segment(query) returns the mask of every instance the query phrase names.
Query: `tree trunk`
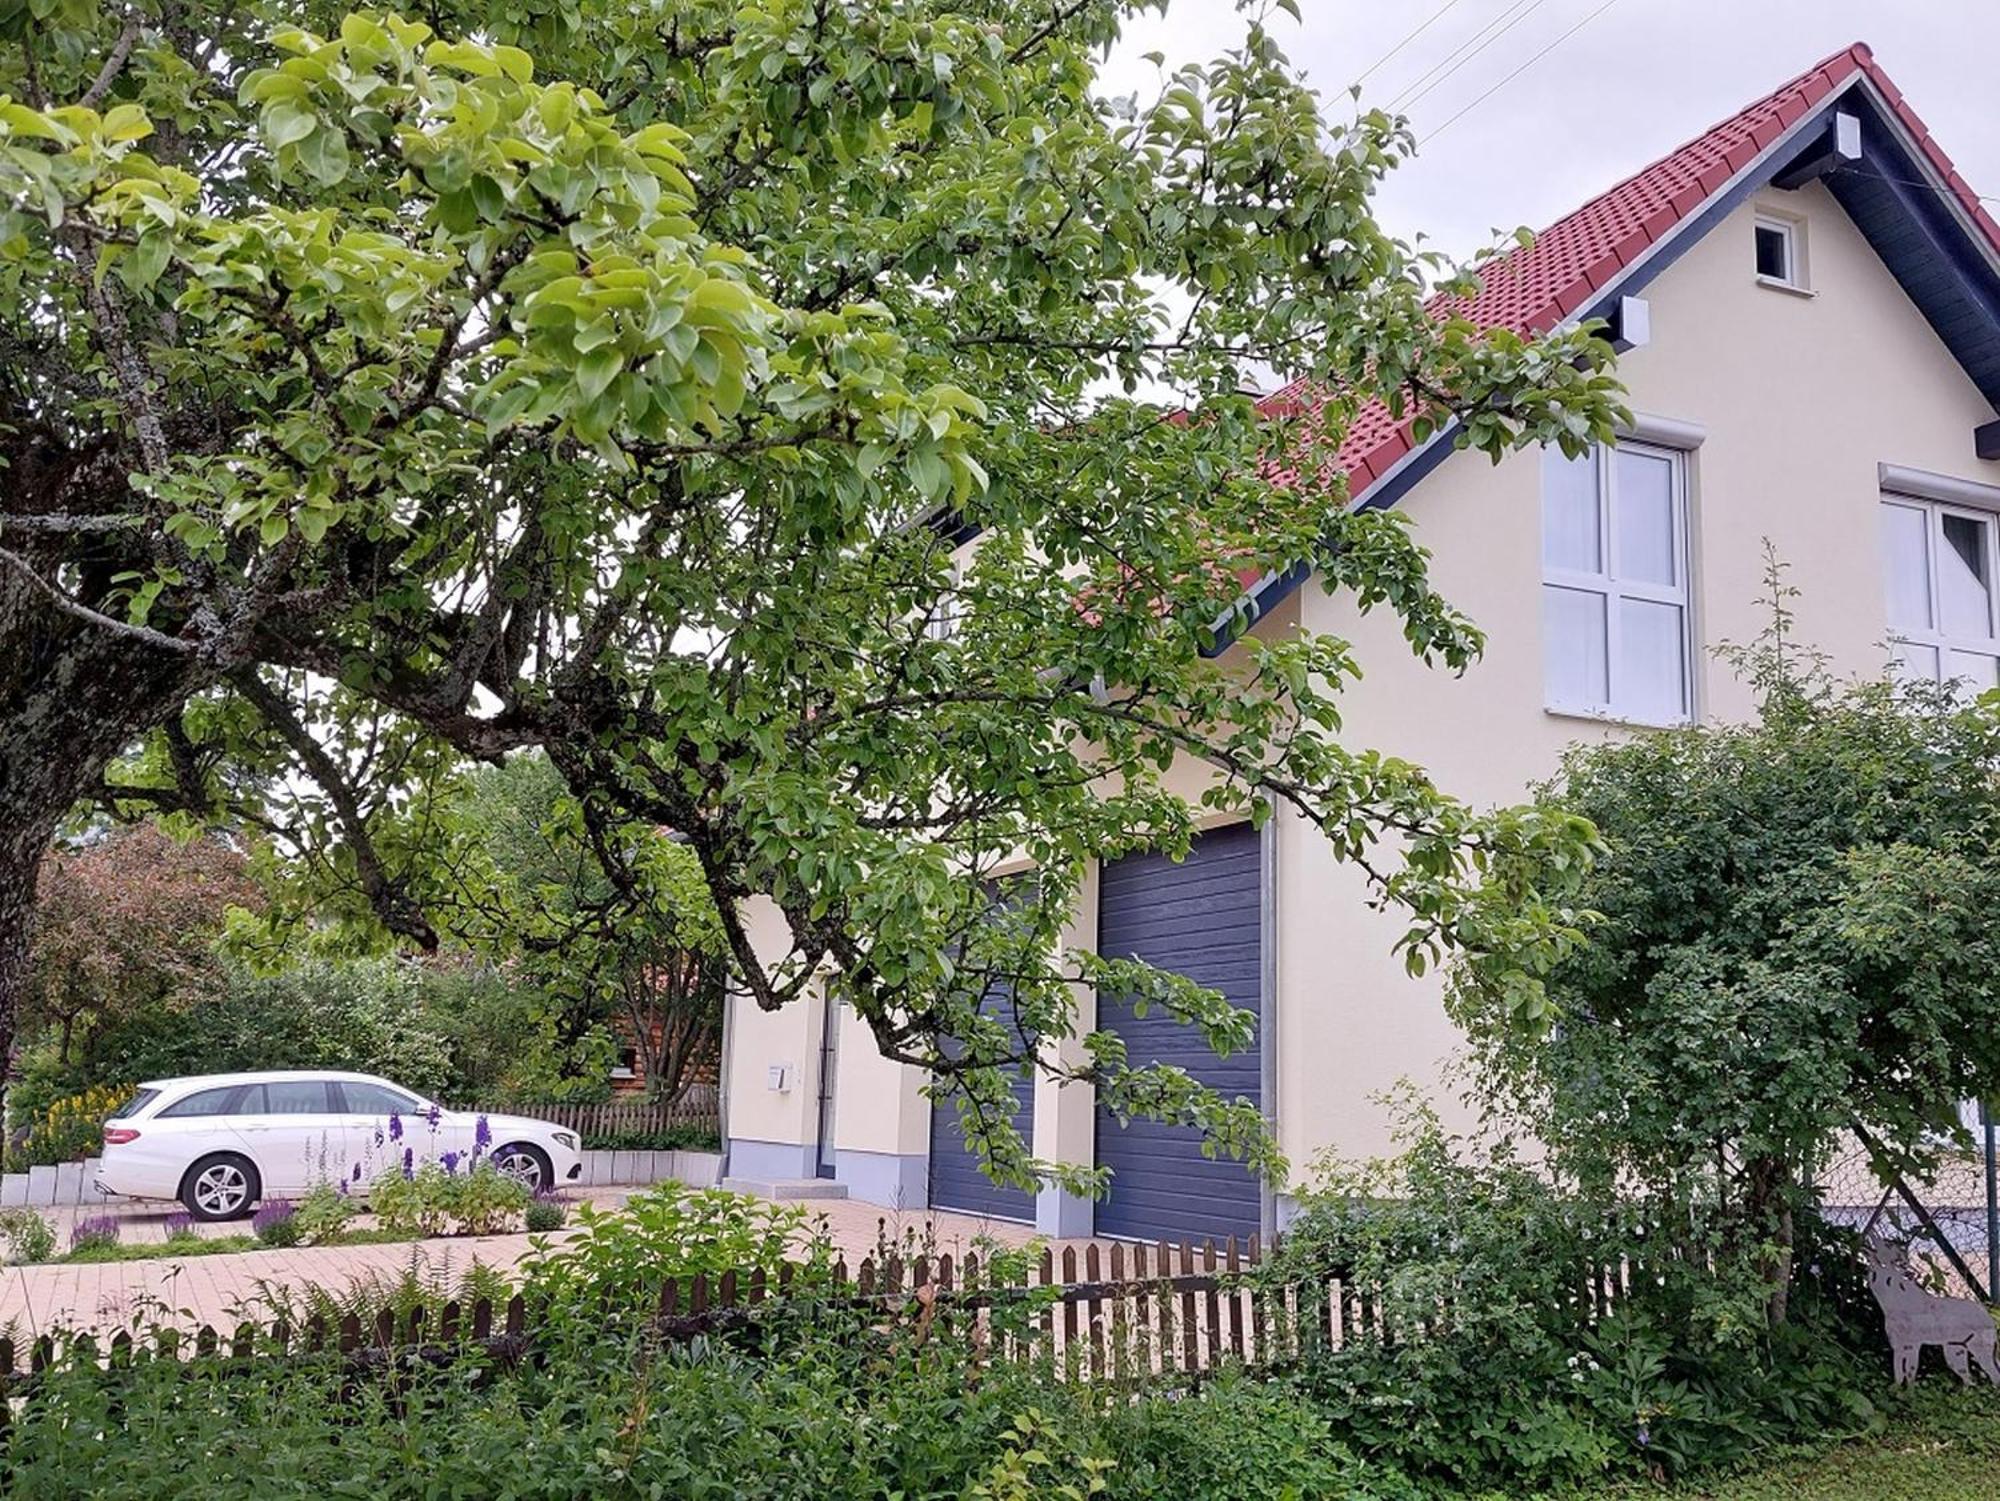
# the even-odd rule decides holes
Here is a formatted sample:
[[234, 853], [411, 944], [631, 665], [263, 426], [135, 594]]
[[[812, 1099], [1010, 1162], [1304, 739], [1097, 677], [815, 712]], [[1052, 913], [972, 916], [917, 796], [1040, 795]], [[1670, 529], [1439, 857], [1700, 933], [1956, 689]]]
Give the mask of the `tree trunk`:
[[61, 822], [82, 796], [98, 786], [113, 759], [175, 711], [201, 681], [201, 670], [192, 656], [163, 649], [63, 615], [38, 588], [13, 571], [0, 572], [0, 1115], [4, 1115], [6, 1087], [12, 1073], [17, 1021], [27, 995], [36, 880], [41, 860]]
[[1794, 1227], [1789, 1191], [1790, 1177], [1781, 1158], [1766, 1156], [1753, 1159], [1746, 1168], [1744, 1220], [1759, 1249], [1762, 1275], [1767, 1287], [1766, 1300], [1767, 1323], [1774, 1328], [1786, 1322], [1793, 1269]]

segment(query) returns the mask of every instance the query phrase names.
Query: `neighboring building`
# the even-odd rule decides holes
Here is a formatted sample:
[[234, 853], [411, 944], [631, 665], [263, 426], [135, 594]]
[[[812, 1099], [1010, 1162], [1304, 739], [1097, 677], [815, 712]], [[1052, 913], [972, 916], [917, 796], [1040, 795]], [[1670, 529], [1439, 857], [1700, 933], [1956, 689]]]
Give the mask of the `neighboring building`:
[[[1388, 611], [1361, 618], [1348, 598], [1283, 579], [1259, 587], [1259, 635], [1306, 627], [1351, 638], [1369, 674], [1343, 696], [1348, 738], [1425, 765], [1443, 787], [1478, 805], [1520, 801], [1573, 741], [1650, 726], [1746, 716], [1752, 700], [1711, 648], [1759, 636], [1765, 538], [1792, 570], [1798, 633], [1845, 673], [1876, 674], [1894, 657], [1906, 672], [2000, 682], [1995, 580], [2000, 573], [2000, 231], [1867, 50], [1840, 53], [1602, 195], [1487, 271], [1472, 317], [1522, 330], [1605, 316], [1628, 349], [1619, 367], [1636, 419], [1627, 441], [1582, 463], [1528, 451], [1497, 464], [1451, 451], [1449, 432], [1418, 445], [1382, 411], [1363, 415], [1345, 449], [1356, 505], [1403, 507], [1432, 553], [1435, 584], [1489, 633], [1486, 656], [1461, 679], [1416, 663]], [[1166, 1057], [1263, 1106], [1295, 1166], [1327, 1147], [1355, 1156], [1389, 1147], [1382, 1091], [1406, 1076], [1453, 1102], [1442, 1068], [1458, 1044], [1434, 978], [1411, 980], [1391, 950], [1400, 926], [1365, 907], [1360, 880], [1296, 817], [1276, 817], [1260, 836], [1241, 824], [1210, 829], [1184, 864], [1144, 855], [1103, 865], [1069, 928], [1072, 943], [1137, 955], [1210, 984], [1263, 1018], [1257, 1049], [1219, 1064], [1185, 1031], [1105, 1005], [1096, 1022], [1126, 1033], [1132, 1056]], [[827, 1001], [766, 1014], [746, 1005], [733, 1010], [725, 1068], [731, 1174], [762, 1181], [829, 1175], [856, 1197], [909, 1210], [930, 1204], [1036, 1221], [1044, 1231], [1177, 1238], [1274, 1228], [1285, 1204], [1234, 1164], [1201, 1159], [1192, 1133], [1101, 1119], [1084, 1088], [1024, 1083], [1018, 1117], [1041, 1158], [1111, 1166], [1116, 1180], [1102, 1203], [1001, 1191], [968, 1169], [951, 1110], [932, 1113], [915, 1072], [880, 1059], [864, 1026]]]

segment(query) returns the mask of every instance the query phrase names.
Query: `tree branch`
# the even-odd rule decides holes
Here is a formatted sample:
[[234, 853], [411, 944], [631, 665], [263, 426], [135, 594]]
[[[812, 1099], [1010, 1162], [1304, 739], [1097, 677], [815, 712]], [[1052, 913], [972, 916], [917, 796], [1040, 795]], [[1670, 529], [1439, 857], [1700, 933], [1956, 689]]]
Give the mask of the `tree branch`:
[[143, 626], [121, 621], [92, 609], [76, 600], [45, 578], [23, 559], [8, 549], [0, 548], [0, 562], [10, 567], [32, 584], [63, 613], [101, 629], [153, 647], [183, 655], [191, 655], [197, 651], [197, 644]]
[[94, 110], [106, 97], [124, 68], [142, 33], [141, 20], [136, 14], [127, 19], [96, 78], [78, 102], [81, 107]]
[[323, 748], [281, 695], [271, 688], [254, 668], [233, 674], [230, 681], [293, 752], [332, 804], [354, 857], [356, 873], [372, 909], [389, 930], [409, 938], [429, 952], [438, 948], [438, 935], [417, 904], [406, 895], [400, 882], [387, 874], [369, 833], [357, 790], [330, 754]]

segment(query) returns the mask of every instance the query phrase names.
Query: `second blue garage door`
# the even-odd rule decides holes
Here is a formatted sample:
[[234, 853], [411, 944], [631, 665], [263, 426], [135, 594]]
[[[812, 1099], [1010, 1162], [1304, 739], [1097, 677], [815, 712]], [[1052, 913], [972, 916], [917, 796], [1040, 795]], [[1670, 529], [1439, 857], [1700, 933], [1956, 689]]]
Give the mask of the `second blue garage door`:
[[[1141, 853], [1108, 863], [1101, 872], [1098, 948], [1108, 958], [1134, 957], [1220, 991], [1233, 1005], [1258, 1013], [1262, 986], [1260, 836], [1246, 824], [1211, 831], [1197, 838], [1187, 859], [1177, 864], [1162, 856]], [[1096, 1232], [1101, 1235], [1177, 1242], [1253, 1234], [1260, 1228], [1260, 1182], [1240, 1160], [1202, 1157], [1198, 1130], [1138, 1120], [1125, 1126], [1101, 1109], [1096, 1127], [1096, 1162], [1113, 1173], [1109, 1196], [1096, 1205]], [[1229, 1099], [1241, 1097], [1261, 1104], [1261, 1034], [1249, 1049], [1219, 1060], [1195, 1029], [1175, 1022], [1154, 1007], [1141, 1019], [1122, 997], [1099, 996], [1098, 1025], [1123, 1037], [1131, 1063], [1158, 1061], [1179, 1065]]]

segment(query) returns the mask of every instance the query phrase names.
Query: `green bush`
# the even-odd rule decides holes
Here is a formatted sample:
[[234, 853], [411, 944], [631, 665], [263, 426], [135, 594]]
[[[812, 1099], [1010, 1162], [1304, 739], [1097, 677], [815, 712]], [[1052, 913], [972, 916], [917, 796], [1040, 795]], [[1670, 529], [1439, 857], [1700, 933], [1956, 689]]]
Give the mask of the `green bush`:
[[308, 1191], [298, 1205], [295, 1217], [300, 1238], [308, 1245], [323, 1245], [338, 1239], [357, 1210], [355, 1203], [342, 1189], [322, 1182]]
[[275, 1494], [370, 1496], [371, 1501], [496, 1494], [496, 1476], [512, 1501], [569, 1501], [576, 1496], [753, 1497], [760, 1501], [901, 1497], [908, 1501], [1040, 1501], [1087, 1495], [1133, 1501], [1409, 1501], [1410, 1488], [1347, 1455], [1290, 1388], [1223, 1381], [1196, 1393], [1119, 1389], [1050, 1381], [1032, 1368], [978, 1365], [961, 1346], [866, 1334], [868, 1323], [842, 1325], [746, 1354], [703, 1341], [658, 1356], [635, 1341], [579, 1339], [541, 1361], [481, 1372], [407, 1370], [393, 1382], [351, 1381], [337, 1365], [271, 1361], [231, 1375], [222, 1363], [197, 1363], [184, 1375], [164, 1361], [113, 1375], [92, 1362], [58, 1362], [6, 1436], [0, 1458], [20, 1495], [90, 1495], [100, 1501], [258, 1501]]
[[483, 1162], [459, 1172], [455, 1158], [450, 1166], [428, 1161], [406, 1174], [400, 1167], [384, 1171], [369, 1187], [369, 1205], [386, 1231], [427, 1237], [447, 1234], [489, 1235], [501, 1232], [528, 1208], [530, 1195], [527, 1187]]
[[25, 1171], [28, 1167], [81, 1161], [101, 1153], [103, 1125], [108, 1117], [131, 1099], [135, 1088], [129, 1084], [91, 1086], [49, 1099], [32, 1113], [24, 1137], [4, 1154], [6, 1171]]
[[11, 1264], [32, 1264], [48, 1261], [55, 1251], [57, 1240], [54, 1229], [44, 1217], [32, 1209], [15, 1207], [0, 1211], [0, 1240], [5, 1242], [6, 1252], [5, 1260]]
[[[1555, 1488], [1614, 1473], [1683, 1472], [1698, 1465], [1733, 1465], [1774, 1444], [1867, 1426], [1881, 1385], [1861, 1353], [1867, 1339], [1852, 1237], [1802, 1224], [1802, 1273], [1788, 1324], [1772, 1328], [1764, 1316], [1765, 1283], [1749, 1269], [1732, 1276], [1716, 1250], [1726, 1231], [1719, 1212], [1596, 1200], [1564, 1190], [1503, 1152], [1474, 1157], [1419, 1111], [1400, 1158], [1360, 1169], [1327, 1164], [1265, 1275], [1277, 1279], [1336, 1276], [1370, 1297], [1370, 1317], [1350, 1317], [1339, 1349], [1308, 1343], [1299, 1380], [1341, 1440], [1428, 1482], [1460, 1487]], [[1631, 1287], [1602, 1308], [1594, 1297], [1592, 1268], [1629, 1267]]]
[[564, 1200], [548, 1194], [538, 1194], [530, 1200], [524, 1213], [524, 1222], [526, 1230], [533, 1233], [551, 1233], [561, 1229], [567, 1221], [568, 1205]]
[[273, 1199], [263, 1202], [252, 1217], [252, 1228], [257, 1240], [266, 1247], [280, 1249], [296, 1246], [301, 1238], [301, 1228], [298, 1222], [296, 1206], [290, 1200]]
[[627, 1130], [583, 1132], [581, 1146], [587, 1150], [677, 1151], [719, 1152], [721, 1145], [719, 1134], [713, 1126], [685, 1124], [657, 1131]]
[[655, 1308], [665, 1279], [761, 1269], [774, 1276], [789, 1261], [808, 1278], [831, 1265], [832, 1249], [822, 1226], [799, 1206], [774, 1203], [718, 1189], [692, 1189], [677, 1183], [664, 1183], [632, 1196], [620, 1210], [602, 1211], [587, 1203], [579, 1207], [579, 1232], [561, 1244], [531, 1252], [523, 1264], [527, 1294], [555, 1308], [646, 1314]]

